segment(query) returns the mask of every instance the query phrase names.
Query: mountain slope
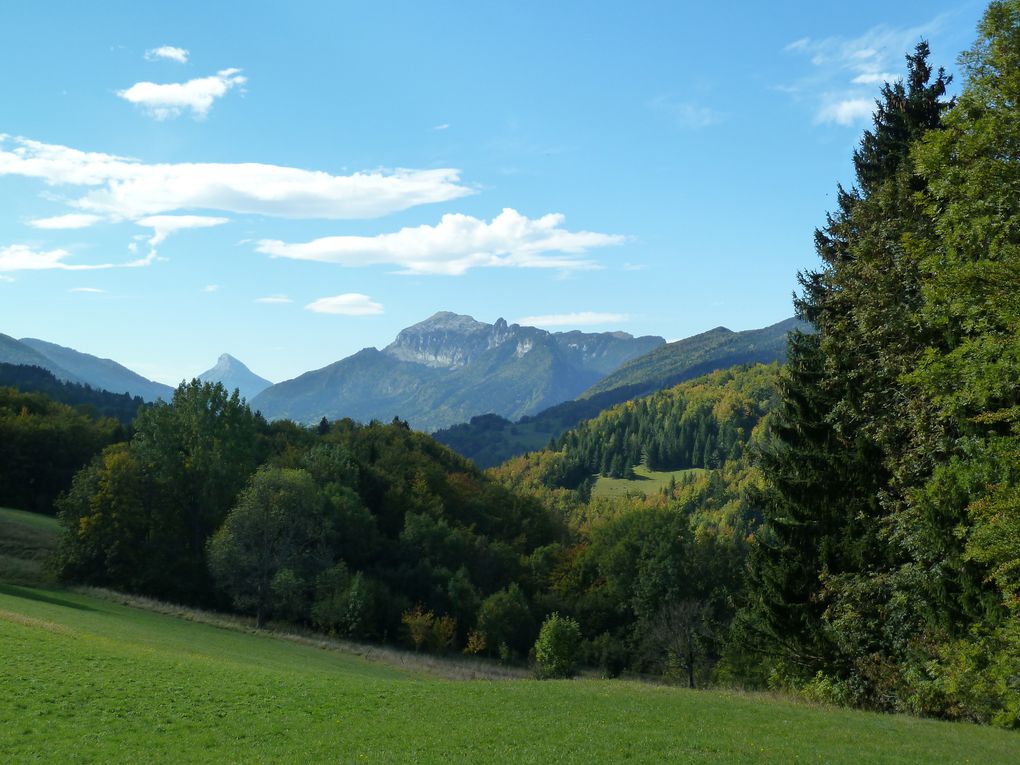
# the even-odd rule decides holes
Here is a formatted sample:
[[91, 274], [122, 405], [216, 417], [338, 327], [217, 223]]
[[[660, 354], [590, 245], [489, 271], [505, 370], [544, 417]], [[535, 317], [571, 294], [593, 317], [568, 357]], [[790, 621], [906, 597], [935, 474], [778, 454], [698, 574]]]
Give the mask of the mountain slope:
[[660, 337], [634, 337], [625, 333], [553, 333], [500, 320], [491, 325], [460, 314], [441, 312], [400, 332], [395, 340], [381, 351], [371, 348], [330, 365], [269, 388], [252, 399], [252, 405], [269, 418], [287, 417], [303, 422], [349, 417], [359, 420], [403, 418], [416, 428], [428, 430], [443, 427], [489, 410], [508, 417], [520, 417], [574, 397], [599, 380], [610, 369], [665, 343]]
[[619, 388], [631, 387], [649, 392], [659, 390], [717, 369], [748, 363], [768, 363], [785, 360], [786, 334], [797, 329], [808, 331], [810, 326], [794, 317], [761, 329], [736, 332], [720, 327], [692, 337], [666, 344], [641, 357], [631, 360], [587, 390], [581, 397], [586, 398]]
[[0, 363], [22, 366], [33, 366], [43, 368], [61, 380], [78, 383], [82, 382], [79, 378], [30, 346], [7, 335], [0, 333]]
[[[148, 402], [161, 398], [168, 401], [173, 395], [173, 388], [147, 379], [118, 363], [112, 360], [98, 357], [34, 338], [23, 338], [20, 342], [48, 359], [53, 364], [73, 374], [72, 382], [81, 382], [100, 389], [116, 393], [128, 393], [133, 396], [139, 396]], [[62, 375], [51, 368], [56, 376], [63, 379]]]
[[515, 456], [541, 448], [578, 424], [621, 402], [640, 397], [716, 370], [746, 363], [768, 363], [785, 360], [786, 337], [788, 332], [808, 326], [795, 319], [789, 319], [762, 329], [736, 332], [722, 327], [688, 338], [661, 346], [627, 363], [583, 392], [574, 400], [568, 400], [517, 421], [489, 414], [434, 432], [435, 438], [482, 467], [493, 467]]
[[231, 355], [224, 353], [219, 357], [215, 366], [199, 375], [198, 378], [204, 382], [221, 383], [228, 391], [239, 390], [241, 396], [250, 401], [261, 392], [272, 385], [272, 382], [252, 372], [247, 366]]

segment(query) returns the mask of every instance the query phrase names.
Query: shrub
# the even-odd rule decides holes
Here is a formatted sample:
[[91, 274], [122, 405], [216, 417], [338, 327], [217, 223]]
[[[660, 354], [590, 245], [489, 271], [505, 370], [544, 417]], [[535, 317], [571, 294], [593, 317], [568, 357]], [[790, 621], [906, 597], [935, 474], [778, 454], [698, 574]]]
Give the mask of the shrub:
[[538, 665], [538, 677], [543, 678], [568, 678], [573, 676], [581, 653], [582, 639], [579, 625], [573, 618], [562, 617], [555, 611], [543, 624], [534, 647], [536, 660]]

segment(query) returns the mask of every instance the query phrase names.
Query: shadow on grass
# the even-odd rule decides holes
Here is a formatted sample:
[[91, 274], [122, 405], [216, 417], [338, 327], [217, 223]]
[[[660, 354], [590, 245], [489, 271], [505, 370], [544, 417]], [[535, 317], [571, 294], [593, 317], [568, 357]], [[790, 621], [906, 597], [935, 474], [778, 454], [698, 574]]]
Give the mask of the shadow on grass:
[[47, 603], [59, 606], [86, 611], [96, 611], [96, 609], [86, 605], [68, 600], [46, 592], [10, 584], [4, 584], [0, 583], [0, 594]]

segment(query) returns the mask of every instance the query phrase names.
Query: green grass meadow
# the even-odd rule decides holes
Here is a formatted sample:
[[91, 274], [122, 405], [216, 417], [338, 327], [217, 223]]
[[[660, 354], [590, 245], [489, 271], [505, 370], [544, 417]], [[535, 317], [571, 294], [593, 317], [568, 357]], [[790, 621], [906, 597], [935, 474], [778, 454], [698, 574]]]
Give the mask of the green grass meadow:
[[659, 493], [668, 486], [674, 478], [679, 484], [685, 477], [707, 472], [703, 469], [699, 468], [671, 471], [651, 471], [643, 463], [634, 467], [635, 479], [622, 479], [599, 476], [592, 490], [592, 497], [603, 497], [626, 496], [636, 494], [650, 495]]
[[[234, 628], [229, 629], [136, 608], [78, 592], [8, 583], [0, 585], [0, 762], [110, 763], [269, 762], [659, 763], [974, 763], [978, 765], [1020, 762], [1020, 735], [992, 728], [832, 709], [762, 695], [688, 690], [624, 681], [449, 680], [340, 652]], [[3, 511], [0, 531], [5, 547], [13, 524], [24, 534], [38, 522]]]

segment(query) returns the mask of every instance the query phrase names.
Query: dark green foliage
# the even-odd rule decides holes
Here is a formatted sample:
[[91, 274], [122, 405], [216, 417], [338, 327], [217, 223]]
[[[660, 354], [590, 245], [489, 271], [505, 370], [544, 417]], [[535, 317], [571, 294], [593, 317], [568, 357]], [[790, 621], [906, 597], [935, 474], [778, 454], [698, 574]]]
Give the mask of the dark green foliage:
[[304, 603], [317, 576], [331, 565], [331, 537], [334, 532], [324, 499], [311, 476], [303, 470], [268, 468], [256, 472], [217, 532], [208, 541], [209, 565], [217, 585], [229, 595], [237, 608], [255, 613], [260, 628], [273, 613], [299, 617], [309, 610]]
[[116, 420], [96, 417], [56, 401], [41, 393], [22, 393], [12, 388], [0, 387], [0, 504], [32, 511], [53, 514], [56, 497], [70, 487], [74, 475], [106, 446], [125, 438], [125, 430]]
[[767, 525], [752, 556], [750, 596], [742, 623], [745, 645], [761, 650], [774, 661], [775, 674], [819, 698], [883, 709], [897, 709], [1018, 725], [1016, 598], [1012, 572], [1018, 564], [1015, 488], [1020, 477], [1020, 361], [1016, 338], [1020, 329], [1020, 168], [1016, 105], [1020, 90], [1020, 2], [991, 3], [976, 48], [964, 57], [968, 81], [956, 106], [945, 100], [947, 78], [927, 65], [928, 47], [922, 42], [908, 59], [907, 80], [883, 88], [874, 123], [854, 157], [859, 188], [839, 194], [839, 208], [816, 238], [824, 268], [803, 277], [798, 312], [818, 328], [816, 337], [794, 337], [781, 383], [782, 401], [762, 463], [768, 487], [762, 496]]
[[65, 532], [62, 550], [63, 576], [170, 598], [183, 602], [208, 602], [213, 595], [206, 563], [206, 542], [222, 523], [239, 493], [266, 454], [265, 425], [235, 396], [228, 396], [222, 386], [196, 382], [178, 387], [171, 403], [159, 402], [141, 412], [135, 423], [135, 434], [129, 443], [109, 449], [76, 477], [69, 493], [58, 503]]
[[543, 623], [534, 646], [534, 651], [538, 677], [545, 679], [558, 679], [569, 678], [574, 675], [581, 655], [582, 639], [580, 628], [577, 622], [569, 617], [561, 617], [558, 612], [553, 612]]
[[140, 408], [145, 405], [141, 398], [127, 393], [115, 393], [76, 383], [71, 383], [59, 380], [49, 371], [43, 368], [34, 366], [23, 366], [0, 363], [0, 387], [10, 387], [25, 392], [41, 393], [58, 402], [74, 407], [84, 414], [94, 417], [112, 417], [128, 427], [132, 423]]
[[512, 583], [509, 587], [491, 595], [481, 603], [478, 620], [478, 629], [485, 637], [490, 653], [497, 655], [504, 661], [522, 657], [527, 654], [535, 639], [535, 623], [526, 596], [517, 583]]

